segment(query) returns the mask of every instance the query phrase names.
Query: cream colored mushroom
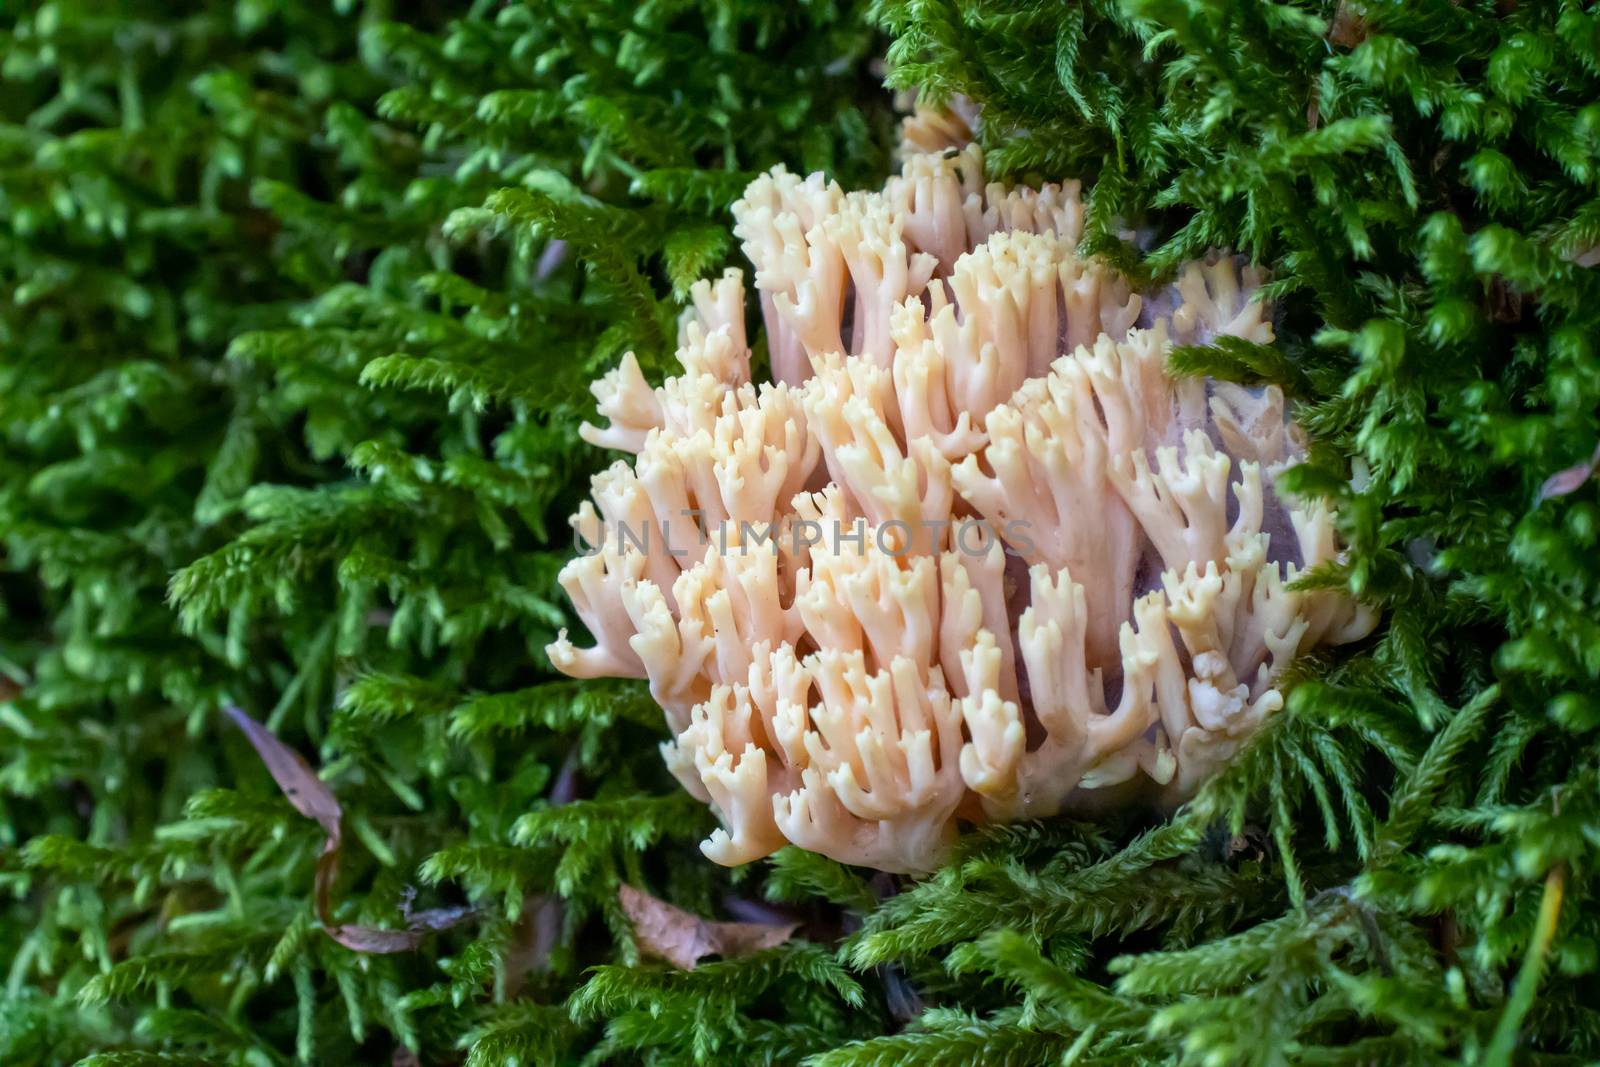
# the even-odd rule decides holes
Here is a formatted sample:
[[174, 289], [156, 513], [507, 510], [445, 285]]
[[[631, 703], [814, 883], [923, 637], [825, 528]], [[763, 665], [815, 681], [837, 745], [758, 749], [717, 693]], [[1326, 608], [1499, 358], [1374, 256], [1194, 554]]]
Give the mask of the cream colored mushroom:
[[1085, 211], [1076, 182], [1031, 189], [988, 183], [968, 125], [923, 117], [907, 127], [907, 144], [939, 146], [938, 154], [911, 152], [882, 192], [845, 192], [818, 174], [803, 179], [779, 168], [753, 182], [733, 210], [762, 311], [774, 382], [752, 382], [741, 273], [695, 284], [679, 327], [678, 372], [653, 389], [631, 353], [593, 387], [606, 426], [583, 428], [589, 443], [635, 454], [598, 474], [573, 526], [592, 550], [563, 567], [560, 580], [595, 645], [577, 649], [563, 631], [548, 656], [567, 675], [645, 678], [672, 734], [662, 756], [682, 785], [714, 808], [721, 826], [701, 847], [716, 863], [747, 863], [790, 843], [857, 865], [917, 873], [937, 866], [963, 822], [1049, 816], [1114, 785], [1171, 800], [1187, 797], [1281, 707], [1284, 670], [1306, 650], [1360, 639], [1376, 624], [1373, 614], [1330, 588], [1297, 588], [1300, 574], [1340, 560], [1336, 518], [1327, 504], [1278, 492], [1275, 477], [1305, 454], [1282, 392], [1169, 376], [1170, 348], [1230, 334], [1269, 344], [1273, 333], [1259, 273], [1221, 254], [1184, 266], [1169, 289], [1138, 293], [1110, 267], [1077, 255]]

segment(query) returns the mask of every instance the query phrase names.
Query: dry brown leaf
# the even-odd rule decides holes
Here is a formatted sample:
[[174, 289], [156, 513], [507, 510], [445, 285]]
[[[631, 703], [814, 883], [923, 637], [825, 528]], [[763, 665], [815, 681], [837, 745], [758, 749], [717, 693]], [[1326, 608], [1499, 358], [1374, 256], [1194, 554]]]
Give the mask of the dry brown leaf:
[[400, 905], [401, 913], [409, 928], [413, 930], [436, 931], [449, 929], [475, 913], [476, 909], [470, 906], [460, 905], [418, 910], [413, 909], [416, 893], [415, 887], [407, 886], [403, 891]]
[[[542, 894], [525, 894], [521, 916], [512, 932], [512, 939], [502, 963], [505, 987], [508, 995], [514, 996], [521, 988], [528, 975], [545, 973], [551, 966], [551, 956], [561, 945], [566, 915], [564, 903], [557, 895]], [[549, 804], [557, 806], [572, 802], [579, 794], [579, 750], [573, 747], [568, 752], [548, 793]]]
[[229, 706], [223, 709], [245, 735], [292, 806], [303, 815], [318, 822], [328, 836], [336, 841], [340, 835], [341, 808], [330, 788], [320, 780], [307, 762], [298, 752], [279, 741], [269, 730], [237, 707]]
[[1597, 448], [1595, 454], [1589, 461], [1564, 469], [1549, 477], [1542, 485], [1538, 497], [1540, 501], [1551, 498], [1568, 495], [1580, 488], [1595, 476], [1596, 468], [1600, 463], [1600, 448]]
[[1590, 267], [1600, 266], [1600, 244], [1586, 245], [1575, 245], [1562, 252], [1563, 257], [1577, 266]]
[[328, 937], [354, 951], [372, 954], [386, 954], [414, 950], [429, 931], [447, 929], [473, 913], [467, 908], [434, 909], [413, 914], [408, 896], [401, 907], [411, 928], [399, 931], [352, 924], [342, 924], [332, 921], [331, 892], [336, 876], [342, 840], [342, 809], [332, 790], [316, 774], [300, 754], [280, 741], [266, 728], [236, 706], [228, 706], [223, 709], [245, 735], [292, 806], [303, 816], [315, 820], [327, 835], [315, 870], [314, 901], [316, 913]]
[[1369, 28], [1364, 17], [1359, 11], [1357, 5], [1342, 0], [1338, 5], [1326, 36], [1328, 42], [1339, 47], [1354, 48], [1363, 42], [1368, 36]]
[[565, 914], [563, 902], [553, 894], [527, 894], [524, 898], [522, 912], [512, 931], [501, 963], [507, 997], [515, 996], [522, 988], [529, 976], [543, 974], [550, 969], [552, 955], [561, 944]]
[[1539, 495], [1540, 500], [1571, 494], [1592, 478], [1594, 472], [1592, 465], [1585, 463], [1564, 469], [1547, 479], [1542, 485]]
[[730, 958], [746, 955], [785, 943], [799, 926], [795, 923], [778, 925], [759, 923], [707, 921], [628, 885], [619, 886], [618, 896], [623, 910], [634, 925], [636, 941], [643, 955], [661, 959], [681, 969], [692, 970], [701, 958], [712, 954]]

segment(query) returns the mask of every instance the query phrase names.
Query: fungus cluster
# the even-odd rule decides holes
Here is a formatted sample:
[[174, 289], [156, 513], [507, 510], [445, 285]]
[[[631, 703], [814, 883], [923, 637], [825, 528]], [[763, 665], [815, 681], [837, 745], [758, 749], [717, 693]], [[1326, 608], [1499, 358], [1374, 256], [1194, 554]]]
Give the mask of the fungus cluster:
[[1225, 334], [1271, 342], [1258, 273], [1217, 255], [1185, 266], [1172, 288], [1141, 295], [1109, 267], [1075, 253], [1085, 210], [1076, 182], [1028, 189], [984, 182], [982, 156], [957, 118], [909, 123], [904, 168], [879, 192], [846, 192], [817, 173], [803, 179], [779, 167], [755, 180], [733, 210], [762, 311], [773, 380], [752, 382], [742, 273], [697, 283], [680, 328], [677, 375], [652, 388], [631, 354], [592, 387], [608, 425], [582, 428], [588, 443], [633, 454], [593, 478], [593, 497], [572, 520], [590, 550], [567, 563], [560, 580], [596, 644], [578, 649], [563, 632], [548, 654], [566, 675], [645, 678], [674, 735], [663, 755], [685, 788], [714, 807], [722, 825], [701, 847], [717, 863], [743, 864], [791, 843], [849, 863], [904, 873], [931, 869], [961, 823], [1049, 816], [1077, 797], [1128, 782], [1183, 798], [1283, 702], [1275, 681], [1301, 651], [1361, 638], [1375, 623], [1369, 612], [1332, 591], [1290, 589], [1295, 574], [1338, 557], [1333, 516], [1323, 501], [1292, 499], [1274, 490], [1275, 475], [1303, 454], [1281, 393], [1166, 375], [1168, 348]]

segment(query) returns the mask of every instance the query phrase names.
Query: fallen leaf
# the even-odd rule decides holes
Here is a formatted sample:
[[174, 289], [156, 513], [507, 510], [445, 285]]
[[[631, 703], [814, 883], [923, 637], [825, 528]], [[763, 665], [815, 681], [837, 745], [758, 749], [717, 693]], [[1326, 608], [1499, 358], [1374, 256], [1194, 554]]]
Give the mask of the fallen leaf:
[[325, 933], [342, 946], [362, 954], [392, 954], [414, 950], [422, 941], [427, 931], [413, 930], [392, 930], [355, 924], [328, 924], [322, 915]]
[[521, 914], [514, 926], [502, 960], [502, 968], [507, 997], [515, 996], [522, 988], [529, 976], [542, 974], [550, 970], [552, 953], [561, 945], [565, 911], [562, 901], [552, 894], [526, 894]]
[[279, 741], [269, 730], [237, 707], [229, 706], [223, 709], [245, 735], [292, 806], [303, 815], [318, 822], [330, 838], [339, 838], [342, 809], [330, 788], [320, 780], [307, 762], [298, 752]]
[[1595, 475], [1596, 467], [1600, 465], [1600, 444], [1596, 448], [1589, 461], [1564, 469], [1549, 477], [1542, 485], [1537, 498], [1540, 501], [1569, 494], [1580, 488]]
[[891, 1016], [901, 1023], [908, 1023], [922, 1014], [925, 1003], [902, 969], [895, 964], [885, 964], [879, 968], [879, 974], [884, 987], [886, 1004]]
[[624, 883], [618, 890], [619, 900], [624, 912], [634, 924], [636, 941], [642, 954], [661, 959], [683, 970], [692, 970], [701, 958], [711, 955], [733, 958], [776, 946], [787, 941], [798, 927], [796, 923], [780, 924], [706, 921]]
[[322, 781], [299, 753], [279, 740], [266, 728], [236, 706], [226, 706], [224, 711], [246, 736], [288, 801], [300, 814], [317, 822], [327, 835], [316, 865], [314, 884], [314, 908], [326, 935], [348, 949], [369, 954], [387, 954], [413, 950], [430, 931], [446, 929], [473, 914], [470, 908], [434, 909], [416, 913], [410, 911], [410, 896], [401, 905], [410, 929], [398, 931], [353, 924], [340, 924], [332, 921], [331, 892], [336, 876], [342, 841], [342, 808], [330, 787]]
[[1484, 298], [1485, 310], [1491, 320], [1496, 322], [1511, 323], [1521, 322], [1523, 315], [1523, 294], [1511, 287], [1503, 276], [1496, 275], [1491, 281]]
[[541, 254], [536, 266], [536, 281], [544, 281], [557, 270], [568, 257], [568, 243], [564, 240], [557, 238], [549, 241]]
[[[513, 996], [521, 989], [528, 975], [545, 973], [551, 967], [551, 955], [561, 944], [566, 914], [563, 902], [554, 894], [527, 894], [524, 898], [522, 914], [512, 932], [512, 939], [502, 963], [505, 987], [508, 995]], [[566, 755], [548, 794], [550, 804], [557, 806], [572, 802], [579, 794], [579, 750], [573, 747]]]
[[1575, 491], [1588, 481], [1594, 474], [1592, 465], [1585, 463], [1564, 469], [1547, 479], [1542, 485], [1539, 496], [1540, 500], [1569, 494]]
[[1354, 48], [1367, 39], [1369, 30], [1365, 19], [1354, 4], [1341, 0], [1337, 7], [1332, 21], [1326, 35], [1326, 40], [1333, 45], [1345, 48]]
[[1586, 246], [1573, 246], [1563, 253], [1563, 257], [1576, 265], [1583, 267], [1592, 267], [1600, 265], [1600, 243]]
[[416, 892], [415, 887], [409, 885], [403, 890], [400, 906], [401, 913], [409, 928], [413, 930], [438, 931], [451, 928], [475, 913], [476, 909], [468, 905], [460, 905], [418, 910], [413, 909]]

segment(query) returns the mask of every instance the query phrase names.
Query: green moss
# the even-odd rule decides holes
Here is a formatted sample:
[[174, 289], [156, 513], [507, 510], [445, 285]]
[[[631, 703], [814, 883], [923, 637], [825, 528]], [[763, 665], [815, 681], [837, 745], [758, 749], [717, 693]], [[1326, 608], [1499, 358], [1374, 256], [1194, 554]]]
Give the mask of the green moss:
[[[1600, 274], [1572, 261], [1600, 243], [1600, 16], [1579, 3], [887, 0], [875, 3], [544, 2], [452, 8], [385, 4], [51, 4], [0, 14], [0, 963], [0, 1064], [290, 1063], [428, 1063], [1141, 1063], [1584, 1062], [1600, 1054], [1595, 853], [1600, 844], [1600, 564], [1595, 481], [1543, 495], [1550, 477], [1591, 461], [1600, 437]], [[990, 168], [1016, 178], [1083, 177], [1093, 192], [1087, 246], [1151, 277], [1214, 245], [1271, 267], [1280, 344], [1182, 350], [1182, 369], [1287, 385], [1316, 444], [1290, 484], [1337, 497], [1351, 550], [1347, 565], [1309, 579], [1350, 589], [1384, 611], [1380, 634], [1342, 657], [1306, 663], [1287, 708], [1244, 755], [1180, 812], [1004, 827], [969, 836], [946, 869], [916, 885], [869, 878], [806, 854], [727, 873], [694, 849], [708, 816], [660, 768], [658, 718], [638, 685], [554, 681], [540, 650], [566, 616], [554, 577], [593, 456], [574, 439], [589, 380], [630, 347], [657, 373], [670, 355], [676, 291], [732, 256], [726, 209], [748, 175], [779, 161], [875, 186], [887, 168], [892, 121], [873, 58], [888, 49], [894, 84], [981, 102]], [[472, 904], [472, 917], [399, 956], [355, 955], [318, 931], [311, 900], [321, 832], [289, 806], [219, 707], [241, 704], [318, 764], [345, 811], [345, 842], [331, 900], [339, 921], [400, 928], [413, 908]], [[779, 900], [806, 924], [788, 946], [684, 974], [641, 962], [614, 890], [624, 880], [715, 918], [741, 898]], [[1128, 226], [1154, 236], [1144, 251], [1121, 241]]]

